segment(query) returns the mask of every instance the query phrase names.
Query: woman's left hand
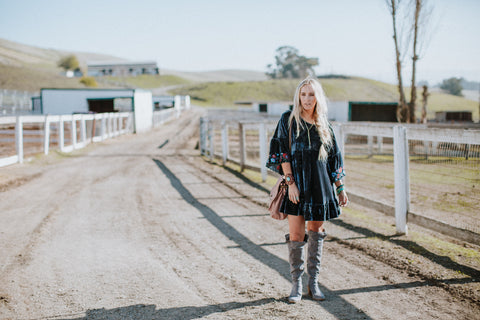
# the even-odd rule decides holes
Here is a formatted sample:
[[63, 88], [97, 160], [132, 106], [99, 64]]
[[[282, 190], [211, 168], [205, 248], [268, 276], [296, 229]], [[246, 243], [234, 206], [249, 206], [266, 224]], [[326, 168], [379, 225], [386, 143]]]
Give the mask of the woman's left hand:
[[345, 190], [342, 190], [338, 196], [339, 203], [341, 207], [343, 207], [347, 206], [348, 202], [348, 197]]

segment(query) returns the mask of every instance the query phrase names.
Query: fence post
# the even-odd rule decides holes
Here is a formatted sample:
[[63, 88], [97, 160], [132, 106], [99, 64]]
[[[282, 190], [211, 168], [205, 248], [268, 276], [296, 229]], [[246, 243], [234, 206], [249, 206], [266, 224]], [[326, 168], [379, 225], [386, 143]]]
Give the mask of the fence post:
[[373, 137], [374, 136], [371, 135], [367, 136], [368, 152], [368, 158], [371, 158], [373, 155]]
[[424, 146], [425, 158], [425, 160], [428, 160], [428, 156], [430, 151], [429, 149], [430, 141], [424, 140], [423, 142]]
[[23, 149], [23, 120], [21, 116], [17, 116], [16, 121], [15, 133], [16, 141], [16, 150], [18, 158], [18, 162], [23, 164], [23, 156], [24, 158]]
[[208, 121], [208, 135], [209, 147], [209, 151], [210, 161], [213, 162], [214, 158], [214, 132], [213, 127], [214, 125], [212, 121]]
[[341, 124], [339, 123], [333, 127], [337, 144], [338, 144], [340, 150], [343, 157], [345, 156], [344, 147], [345, 141], [345, 137], [343, 129]]
[[108, 132], [107, 136], [109, 139], [112, 138], [113, 134], [113, 128], [112, 117], [112, 113], [108, 113], [107, 122], [107, 132]]
[[401, 126], [396, 126], [393, 128], [394, 158], [395, 202], [395, 217], [397, 234], [408, 234], [407, 221], [407, 213], [409, 209], [409, 157], [408, 142], [406, 134], [406, 128]]
[[227, 125], [225, 121], [222, 121], [222, 164], [225, 165], [228, 158], [228, 123]]
[[50, 121], [49, 123], [48, 115], [45, 116], [44, 127], [44, 154], [47, 155], [48, 155], [49, 151], [50, 137]]
[[59, 143], [59, 147], [60, 151], [64, 152], [64, 122], [63, 117], [61, 114], [59, 117], [59, 134], [58, 139]]
[[96, 130], [96, 117], [94, 116], [92, 123], [91, 139], [89, 140], [92, 142], [94, 141]]
[[104, 141], [102, 140], [106, 139], [106, 120], [105, 113], [103, 113], [102, 115], [101, 113], [101, 118], [100, 135], [101, 139], [99, 140]]
[[77, 139], [76, 130], [76, 121], [74, 115], [72, 115], [71, 125], [71, 129], [72, 145], [73, 149], [77, 148], [76, 147], [76, 142], [77, 144], [76, 137]]
[[82, 115], [81, 118], [80, 122], [81, 130], [81, 141], [84, 147], [86, 144], [86, 120], [84, 119], [84, 115]]
[[378, 154], [382, 154], [383, 152], [383, 137], [381, 136], [377, 136], [377, 147], [378, 151], [377, 149]]
[[114, 113], [113, 116], [113, 129], [114, 133], [113, 136], [117, 136], [119, 135], [118, 130], [118, 113]]
[[244, 128], [243, 123], [239, 122], [239, 139], [240, 155], [239, 153], [240, 161], [240, 171], [243, 172], [245, 168], [246, 151], [245, 142], [245, 132]]
[[265, 122], [261, 122], [259, 128], [259, 135], [260, 155], [260, 168], [261, 172], [262, 182], [265, 182], [267, 177], [267, 172], [266, 163], [267, 159], [266, 134], [266, 129]]
[[199, 143], [200, 153], [201, 155], [205, 155], [205, 137], [206, 139], [205, 130], [205, 121], [204, 117], [201, 117], [200, 120], [200, 139]]

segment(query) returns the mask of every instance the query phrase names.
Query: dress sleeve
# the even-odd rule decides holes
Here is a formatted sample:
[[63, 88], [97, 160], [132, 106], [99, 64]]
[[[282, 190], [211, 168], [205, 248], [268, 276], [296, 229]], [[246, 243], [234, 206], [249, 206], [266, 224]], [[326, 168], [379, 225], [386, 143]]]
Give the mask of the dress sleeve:
[[327, 168], [330, 180], [333, 183], [341, 179], [346, 175], [345, 173], [341, 151], [337, 143], [333, 130], [331, 130], [332, 134], [332, 145], [329, 151], [327, 162]]
[[270, 142], [269, 154], [266, 166], [270, 169], [280, 174], [284, 174], [280, 163], [291, 162], [291, 154], [289, 144], [289, 140], [288, 133], [289, 135], [288, 121], [290, 112], [285, 112], [282, 116], [278, 123], [274, 134]]

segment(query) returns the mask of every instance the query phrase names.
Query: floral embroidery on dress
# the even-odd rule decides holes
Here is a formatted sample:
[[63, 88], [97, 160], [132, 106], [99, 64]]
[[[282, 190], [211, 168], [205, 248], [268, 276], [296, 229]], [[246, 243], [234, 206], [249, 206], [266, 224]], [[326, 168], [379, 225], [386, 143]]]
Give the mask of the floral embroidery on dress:
[[333, 178], [334, 178], [334, 181], [338, 181], [339, 180], [346, 175], [345, 174], [343, 167], [339, 167], [337, 170], [331, 173]]
[[270, 155], [270, 159], [268, 160], [268, 164], [271, 166], [278, 165], [277, 168], [278, 169], [280, 168], [280, 164], [286, 162], [290, 162], [290, 157], [288, 153], [275, 153], [277, 154], [272, 154]]

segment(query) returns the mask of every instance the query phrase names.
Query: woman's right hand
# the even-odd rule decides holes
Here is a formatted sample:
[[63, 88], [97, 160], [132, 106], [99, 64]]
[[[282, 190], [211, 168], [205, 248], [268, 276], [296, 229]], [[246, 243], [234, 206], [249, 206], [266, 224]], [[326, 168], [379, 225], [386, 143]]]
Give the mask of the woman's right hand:
[[299, 198], [300, 194], [298, 189], [295, 183], [293, 183], [288, 186], [288, 193], [289, 199], [292, 203], [297, 204], [299, 203]]

